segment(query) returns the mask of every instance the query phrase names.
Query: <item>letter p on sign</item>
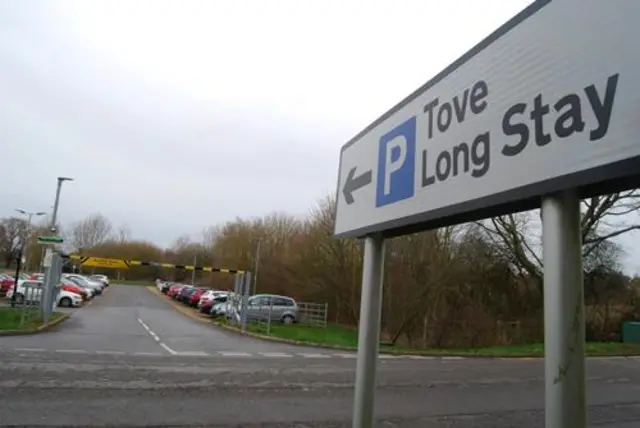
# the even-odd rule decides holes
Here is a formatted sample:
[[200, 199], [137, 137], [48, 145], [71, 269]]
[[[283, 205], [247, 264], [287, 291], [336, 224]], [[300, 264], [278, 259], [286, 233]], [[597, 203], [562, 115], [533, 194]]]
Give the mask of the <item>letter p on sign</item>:
[[376, 193], [376, 208], [409, 198], [414, 197], [415, 177], [416, 126], [416, 117], [414, 116], [398, 126], [380, 138], [379, 145], [378, 167]]

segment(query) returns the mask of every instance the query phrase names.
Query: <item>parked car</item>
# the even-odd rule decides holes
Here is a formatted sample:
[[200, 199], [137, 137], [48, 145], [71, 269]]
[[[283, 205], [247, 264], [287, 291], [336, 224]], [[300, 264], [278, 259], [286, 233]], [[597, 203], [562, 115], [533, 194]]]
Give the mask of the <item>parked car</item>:
[[[41, 301], [44, 288], [44, 284], [42, 281], [30, 280], [19, 280], [17, 287], [12, 287], [7, 296], [10, 300], [13, 296], [13, 292], [17, 293], [11, 303], [12, 306], [26, 304], [36, 304]], [[57, 294], [57, 305], [64, 307], [77, 307], [82, 305], [83, 301], [82, 296], [73, 292], [61, 288]]]
[[76, 284], [82, 286], [86, 288], [87, 287], [92, 289], [94, 295], [98, 295], [102, 294], [102, 291], [104, 287], [104, 284], [90, 279], [89, 278], [79, 274], [63, 274], [62, 279], [71, 281]]
[[204, 293], [208, 291], [208, 289], [204, 287], [195, 287], [193, 292], [189, 293], [188, 299], [186, 303], [193, 307], [197, 307], [200, 300], [200, 298]]
[[205, 313], [212, 314], [212, 310], [214, 306], [218, 304], [227, 302], [229, 299], [229, 292], [212, 292], [211, 297], [203, 301], [199, 302], [199, 309], [201, 313]]
[[298, 306], [295, 299], [285, 296], [266, 294], [255, 295], [250, 297], [247, 304], [247, 320], [256, 321], [260, 321], [269, 320], [289, 324], [295, 323], [298, 319]]
[[99, 274], [95, 275], [92, 275], [88, 278], [95, 281], [103, 283], [105, 287], [108, 287], [110, 285], [109, 280], [109, 279], [106, 275]]
[[183, 286], [184, 285], [178, 284], [174, 284], [172, 285], [171, 285], [167, 293], [168, 297], [170, 297], [174, 299], [176, 299], [176, 298]]
[[11, 276], [7, 274], [0, 274], [0, 297], [5, 296], [12, 287], [14, 283], [14, 278]]

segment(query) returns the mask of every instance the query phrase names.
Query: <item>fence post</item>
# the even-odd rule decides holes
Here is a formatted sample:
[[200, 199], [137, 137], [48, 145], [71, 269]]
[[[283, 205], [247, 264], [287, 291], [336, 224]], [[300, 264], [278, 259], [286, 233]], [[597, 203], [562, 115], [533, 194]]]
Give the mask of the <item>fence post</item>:
[[251, 272], [246, 272], [244, 276], [245, 276], [244, 285], [242, 288], [243, 289], [242, 298], [241, 305], [242, 303], [241, 312], [241, 328], [242, 332], [246, 332], [247, 314], [247, 309], [248, 299], [251, 288]]
[[270, 298], [269, 310], [267, 324], [267, 336], [270, 336], [271, 320], [272, 316], [273, 302], [273, 298]]
[[325, 330], [327, 328], [328, 320], [328, 302], [325, 302], [324, 306], [324, 326]]

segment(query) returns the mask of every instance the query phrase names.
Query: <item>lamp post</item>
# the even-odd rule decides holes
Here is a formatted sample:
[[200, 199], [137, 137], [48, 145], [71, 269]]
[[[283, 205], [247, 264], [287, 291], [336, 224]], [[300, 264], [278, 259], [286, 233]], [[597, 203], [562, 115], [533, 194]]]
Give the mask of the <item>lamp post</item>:
[[56, 227], [57, 216], [58, 210], [60, 197], [61, 189], [63, 182], [68, 181], [73, 181], [73, 178], [67, 177], [57, 177], [57, 184], [56, 195], [54, 203], [53, 212], [50, 227], [50, 231], [53, 233], [57, 232]]
[[257, 240], [254, 258], [254, 268], [253, 289], [253, 293], [251, 294], [255, 295], [257, 291], [258, 270], [259, 266], [260, 252], [262, 238], [258, 238]]
[[[51, 266], [45, 266], [45, 286], [43, 304], [43, 318], [45, 322], [48, 322], [53, 308], [53, 301], [55, 300], [54, 289], [53, 291], [54, 285], [51, 278]], [[56, 225], [62, 184], [66, 181], [72, 181], [73, 179], [69, 177], [57, 177], [57, 183], [56, 194], [53, 208], [53, 212], [49, 229], [52, 235], [55, 235], [57, 231]], [[45, 251], [45, 255], [44, 259], [50, 259], [52, 251], [51, 247], [47, 247]]]
[[27, 216], [27, 224], [26, 224], [24, 236], [22, 244], [23, 247], [22, 256], [25, 260], [24, 267], [25, 272], [29, 268], [28, 257], [29, 253], [28, 252], [28, 240], [30, 228], [32, 221], [33, 216], [42, 216], [46, 214], [45, 212], [31, 212], [21, 209], [16, 209], [17, 212]]

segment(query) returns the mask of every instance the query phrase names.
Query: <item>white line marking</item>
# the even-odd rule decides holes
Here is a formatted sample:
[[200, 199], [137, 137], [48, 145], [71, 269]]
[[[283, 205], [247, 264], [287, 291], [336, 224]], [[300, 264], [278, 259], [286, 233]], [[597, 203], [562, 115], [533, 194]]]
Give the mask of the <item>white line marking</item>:
[[252, 354], [244, 352], [238, 352], [224, 351], [220, 351], [219, 354], [223, 356], [234, 357], [250, 357]]
[[122, 351], [95, 351], [96, 354], [101, 355], [123, 355], [126, 353]]
[[159, 342], [159, 345], [168, 352], [172, 355], [178, 355], [178, 352], [174, 350], [168, 346], [164, 343], [163, 342]]
[[331, 356], [330, 355], [315, 353], [300, 353], [297, 355], [299, 355], [305, 358], [331, 358]]
[[44, 352], [45, 350], [46, 349], [36, 348], [15, 348], [14, 351], [23, 352]]
[[178, 355], [183, 356], [206, 356], [210, 355], [206, 352], [200, 351], [182, 351], [178, 352]]
[[159, 352], [136, 352], [132, 355], [141, 356], [162, 356], [163, 354]]
[[463, 360], [464, 358], [465, 357], [455, 356], [442, 356], [444, 357], [440, 357], [444, 360]]
[[57, 350], [54, 352], [61, 353], [66, 353], [83, 354], [88, 353], [88, 351], [84, 350]]
[[357, 358], [357, 354], [341, 353], [337, 353], [332, 355], [343, 358], [350, 358], [352, 359]]
[[401, 358], [400, 356], [387, 354], [379, 354], [378, 357], [380, 359], [394, 359]]
[[411, 355], [410, 355], [406, 358], [417, 360], [434, 360], [435, 358], [436, 357], [430, 356]]
[[265, 357], [276, 358], [289, 358], [293, 356], [290, 354], [283, 353], [277, 352], [265, 352], [259, 354]]

